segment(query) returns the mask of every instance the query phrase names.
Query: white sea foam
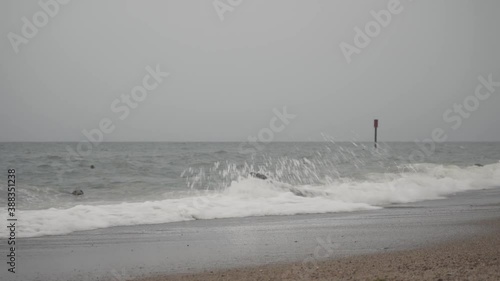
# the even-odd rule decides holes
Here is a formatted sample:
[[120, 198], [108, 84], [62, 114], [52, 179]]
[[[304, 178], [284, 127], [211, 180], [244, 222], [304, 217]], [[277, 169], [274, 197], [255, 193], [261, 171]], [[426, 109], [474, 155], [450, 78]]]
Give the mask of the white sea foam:
[[[214, 219], [255, 216], [345, 212], [361, 210], [374, 210], [391, 203], [404, 203], [443, 198], [447, 195], [468, 190], [498, 187], [500, 182], [500, 163], [481, 167], [460, 168], [455, 166], [443, 166], [427, 164], [415, 165], [415, 171], [399, 174], [372, 174], [367, 181], [343, 179], [319, 186], [303, 185], [297, 186], [271, 181], [264, 181], [252, 178], [234, 181], [223, 191], [201, 194], [197, 196], [146, 202], [99, 205], [79, 205], [71, 208], [61, 209], [54, 208], [42, 210], [19, 210], [18, 237], [34, 237], [48, 235], [61, 235], [73, 232], [118, 226], [125, 226], [147, 224], [155, 224], [203, 219]], [[0, 228], [0, 237], [7, 237], [7, 229]]]

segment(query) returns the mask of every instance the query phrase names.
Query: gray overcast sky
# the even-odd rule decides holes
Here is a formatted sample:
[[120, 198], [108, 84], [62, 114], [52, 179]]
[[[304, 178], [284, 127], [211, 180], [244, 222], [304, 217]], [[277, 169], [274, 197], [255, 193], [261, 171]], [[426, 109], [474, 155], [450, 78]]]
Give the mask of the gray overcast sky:
[[[8, 36], [9, 31], [22, 36], [23, 16], [31, 21], [34, 14], [42, 10], [37, 1], [0, 1], [0, 141], [76, 141], [84, 139], [81, 130], [97, 128], [101, 119], [110, 117], [117, 129], [104, 137], [106, 141], [243, 141], [267, 127], [273, 116], [273, 109], [287, 107], [289, 112], [298, 116], [281, 132], [276, 134], [275, 141], [322, 140], [321, 133], [343, 140], [372, 140], [372, 119], [381, 118], [380, 139], [387, 141], [410, 141], [429, 137], [434, 128], [444, 128], [452, 141], [500, 141], [500, 88], [478, 106], [456, 131], [451, 128], [457, 123], [443, 121], [443, 113], [475, 92], [479, 75], [493, 75], [493, 80], [500, 82], [500, 0], [401, 1], [402, 13], [392, 16], [391, 22], [348, 64], [339, 46], [342, 41], [354, 45], [355, 27], [364, 28], [373, 18], [369, 11], [387, 9], [389, 0], [364, 1], [314, 0], [244, 0], [220, 20], [211, 0], [74, 1], [60, 7], [59, 12], [15, 53]], [[109, 108], [113, 101], [142, 83], [148, 65], [157, 66], [171, 75], [123, 120]]]

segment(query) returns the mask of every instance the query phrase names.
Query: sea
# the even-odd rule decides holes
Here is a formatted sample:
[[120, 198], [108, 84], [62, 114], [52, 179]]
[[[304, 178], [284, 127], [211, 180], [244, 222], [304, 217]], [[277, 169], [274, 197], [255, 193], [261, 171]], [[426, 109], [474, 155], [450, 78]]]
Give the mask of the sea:
[[[396, 204], [442, 199], [460, 192], [500, 187], [500, 143], [409, 143], [402, 142], [380, 143], [376, 149], [373, 143], [353, 142], [336, 142], [331, 140], [323, 142], [277, 143], [262, 144], [252, 150], [243, 150], [241, 143], [160, 143], [101, 143], [79, 155], [77, 143], [0, 143], [0, 207], [1, 218], [7, 219], [8, 191], [8, 170], [15, 169], [16, 183], [15, 195], [17, 226], [17, 237], [37, 237], [51, 235], [65, 235], [75, 232], [121, 226], [160, 224], [185, 221], [264, 216], [289, 216], [293, 215], [363, 211], [374, 211]], [[3, 226], [0, 230], [0, 238], [6, 238], [8, 229]], [[82, 190], [84, 194], [80, 196], [72, 195], [74, 190]], [[264, 175], [267, 179], [255, 178], [252, 173]]]

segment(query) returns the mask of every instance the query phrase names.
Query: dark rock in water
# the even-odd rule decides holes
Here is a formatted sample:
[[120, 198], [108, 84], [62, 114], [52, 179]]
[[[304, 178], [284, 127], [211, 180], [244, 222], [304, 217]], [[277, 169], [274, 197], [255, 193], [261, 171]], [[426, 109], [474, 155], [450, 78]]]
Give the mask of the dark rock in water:
[[250, 175], [254, 177], [259, 179], [266, 180], [268, 179], [268, 177], [260, 173], [251, 172]]
[[484, 165], [480, 164], [475, 164], [475, 166], [480, 167], [484, 167]]
[[307, 194], [303, 192], [296, 188], [292, 188], [294, 187], [290, 188], [289, 191], [293, 193], [295, 195], [301, 197], [308, 197]]
[[72, 192], [73, 195], [78, 196], [84, 195], [84, 192], [81, 190], [76, 190]]
[[96, 167], [93, 165], [91, 165], [90, 168], [93, 169]]

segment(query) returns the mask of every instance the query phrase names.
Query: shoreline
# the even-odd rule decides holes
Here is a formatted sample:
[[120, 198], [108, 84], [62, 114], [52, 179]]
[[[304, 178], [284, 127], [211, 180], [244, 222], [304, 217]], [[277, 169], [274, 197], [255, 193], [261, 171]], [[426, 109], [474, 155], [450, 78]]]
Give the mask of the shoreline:
[[500, 280], [500, 238], [498, 234], [500, 230], [500, 219], [478, 222], [489, 233], [463, 239], [437, 244], [415, 249], [355, 256], [314, 262], [308, 262], [238, 268], [226, 270], [214, 270], [201, 273], [169, 275], [135, 279], [133, 281], [195, 281], [242, 280], [349, 280], [385, 281], [396, 280], [489, 280], [493, 281]]
[[[176, 278], [182, 274], [202, 274], [202, 280], [210, 280], [204, 272], [226, 272], [250, 269], [267, 270], [269, 263], [271, 268], [296, 264], [312, 257], [320, 263], [382, 253], [393, 253], [415, 249], [421, 249], [454, 241], [466, 241], [471, 238], [487, 235], [491, 229], [487, 224], [478, 222], [500, 220], [500, 188], [456, 193], [446, 199], [392, 205], [380, 210], [339, 213], [286, 216], [253, 217], [212, 220], [202, 220], [163, 224], [116, 227], [73, 233], [68, 235], [31, 238], [20, 238], [16, 246], [19, 270], [15, 275], [0, 275], [0, 280], [18, 280], [22, 281], [47, 280], [57, 281], [130, 280], [158, 276]], [[7, 241], [0, 239], [1, 245]], [[2, 270], [6, 272], [6, 263]]]

